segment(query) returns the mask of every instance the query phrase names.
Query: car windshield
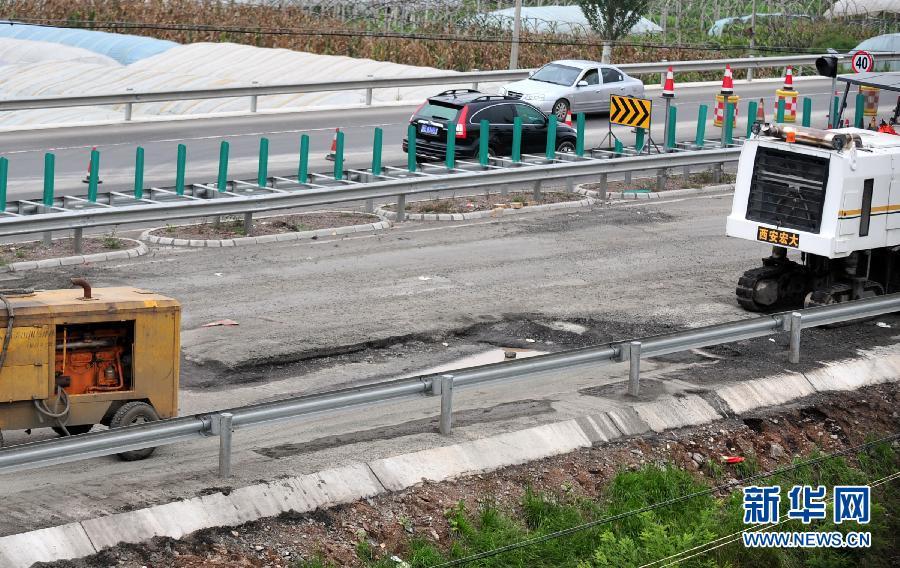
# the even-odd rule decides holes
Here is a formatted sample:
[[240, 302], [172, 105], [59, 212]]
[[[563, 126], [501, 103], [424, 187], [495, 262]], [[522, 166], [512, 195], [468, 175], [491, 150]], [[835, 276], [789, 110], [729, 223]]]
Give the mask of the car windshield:
[[551, 63], [541, 68], [530, 77], [533, 80], [566, 86], [572, 86], [582, 70], [577, 68]]
[[417, 114], [417, 116], [424, 118], [435, 120], [451, 121], [455, 119], [459, 110], [459, 107], [450, 107], [436, 104], [432, 102], [429, 102], [421, 108]]

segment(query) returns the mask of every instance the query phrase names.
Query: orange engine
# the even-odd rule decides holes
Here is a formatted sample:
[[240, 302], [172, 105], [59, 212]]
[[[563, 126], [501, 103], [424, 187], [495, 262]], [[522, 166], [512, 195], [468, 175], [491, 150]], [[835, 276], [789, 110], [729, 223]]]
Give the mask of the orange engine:
[[58, 378], [63, 380], [66, 392], [71, 395], [127, 390], [125, 366], [122, 361], [130, 358], [122, 343], [122, 333], [115, 329], [95, 329], [80, 334], [78, 329], [63, 328], [57, 336], [55, 369]]

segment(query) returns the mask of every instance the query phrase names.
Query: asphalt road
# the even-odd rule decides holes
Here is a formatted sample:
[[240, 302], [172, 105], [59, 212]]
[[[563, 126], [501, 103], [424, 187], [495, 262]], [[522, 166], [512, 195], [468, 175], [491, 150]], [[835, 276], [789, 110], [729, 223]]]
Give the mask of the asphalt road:
[[[329, 150], [335, 127], [341, 127], [345, 134], [347, 166], [357, 168], [370, 166], [373, 131], [376, 126], [384, 129], [384, 162], [400, 165], [406, 162], [400, 147], [413, 106], [405, 106], [224, 117], [131, 123], [101, 126], [83, 126], [0, 133], [0, 154], [10, 159], [9, 199], [35, 197], [41, 195], [44, 155], [48, 150], [56, 155], [56, 194], [85, 193], [84, 179], [91, 148], [95, 145], [101, 153], [100, 172], [104, 190], [114, 189], [128, 191], [133, 187], [135, 148], [139, 145], [145, 148], [145, 186], [170, 186], [174, 184], [177, 144], [187, 145], [187, 182], [208, 182], [216, 178], [220, 142], [227, 139], [231, 144], [230, 177], [253, 178], [257, 172], [259, 139], [264, 136], [270, 139], [270, 175], [296, 174], [300, 134], [309, 133], [311, 166], [314, 171], [328, 172], [332, 166], [323, 159]], [[678, 88], [675, 104], [678, 108], [678, 140], [694, 140], [699, 104], [709, 105], [707, 139], [719, 139], [719, 130], [713, 126], [713, 97], [720, 89], [715, 85]], [[796, 85], [802, 96], [812, 96], [814, 112], [813, 124], [824, 126], [830, 81], [812, 78], [796, 80]], [[772, 118], [775, 90], [781, 82], [756, 81], [750, 84], [736, 83], [735, 92], [746, 100], [765, 98], [767, 117]], [[598, 146], [609, 130], [606, 116], [590, 116], [587, 123], [586, 146]], [[664, 105], [655, 89], [647, 92], [653, 99], [653, 137], [657, 143], [663, 143]], [[634, 144], [634, 134], [627, 128], [615, 126], [614, 131], [627, 144]], [[882, 109], [886, 112], [892, 105], [883, 97]], [[745, 122], [741, 116], [738, 130], [742, 132]]]
[[[634, 203], [458, 223], [407, 223], [381, 234], [226, 249], [163, 249], [123, 263], [76, 267], [6, 276], [4, 286], [64, 287], [74, 275], [86, 277], [94, 286], [125, 285], [151, 289], [178, 298], [184, 306], [182, 337], [186, 359], [182, 379], [181, 414], [360, 384], [417, 371], [492, 347], [528, 347], [548, 351], [588, 343], [623, 339], [746, 317], [733, 298], [736, 277], [767, 253], [760, 244], [724, 238], [724, 221], [730, 206], [729, 195]], [[626, 380], [627, 368], [622, 364], [543, 375], [459, 392], [455, 407], [464, 417], [451, 440], [435, 435], [429, 421], [436, 415], [435, 399], [423, 399], [236, 432], [232, 486], [365, 460], [597, 412], [615, 402], [607, 395], [591, 395], [586, 389]], [[0, 477], [0, 498], [4, 504], [1, 535], [193, 495], [224, 482], [215, 477], [216, 441], [211, 439], [163, 448], [149, 461], [124, 463], [109, 457]], [[746, 356], [737, 366], [704, 372], [703, 359], [671, 357], [641, 363], [644, 377], [693, 386], [782, 371], [784, 346], [761, 339], [762, 351]], [[870, 346], [876, 333], [893, 334], [869, 321], [869, 328], [842, 336], [805, 340], [804, 357], [813, 362], [854, 353], [857, 346]], [[53, 436], [44, 430], [5, 433], [11, 444]], [[240, 322], [236, 327], [201, 327], [224, 317]]]

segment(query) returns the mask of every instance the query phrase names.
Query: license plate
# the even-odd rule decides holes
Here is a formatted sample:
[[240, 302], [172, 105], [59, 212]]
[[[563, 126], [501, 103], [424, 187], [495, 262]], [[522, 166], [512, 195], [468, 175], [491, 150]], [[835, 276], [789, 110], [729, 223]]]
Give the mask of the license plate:
[[420, 133], [428, 135], [438, 135], [438, 127], [433, 125], [425, 124], [420, 124]]
[[757, 236], [757, 241], [766, 242], [775, 245], [794, 248], [798, 248], [800, 243], [800, 235], [796, 233], [763, 227], [758, 227]]

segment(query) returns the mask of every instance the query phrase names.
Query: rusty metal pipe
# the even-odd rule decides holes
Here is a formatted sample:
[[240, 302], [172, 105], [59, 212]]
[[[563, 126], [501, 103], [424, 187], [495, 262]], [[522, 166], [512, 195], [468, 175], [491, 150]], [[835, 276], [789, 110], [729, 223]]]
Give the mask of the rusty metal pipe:
[[71, 282], [73, 285], [82, 287], [84, 295], [81, 299], [87, 300], [92, 298], [91, 289], [91, 285], [83, 278], [72, 278]]

